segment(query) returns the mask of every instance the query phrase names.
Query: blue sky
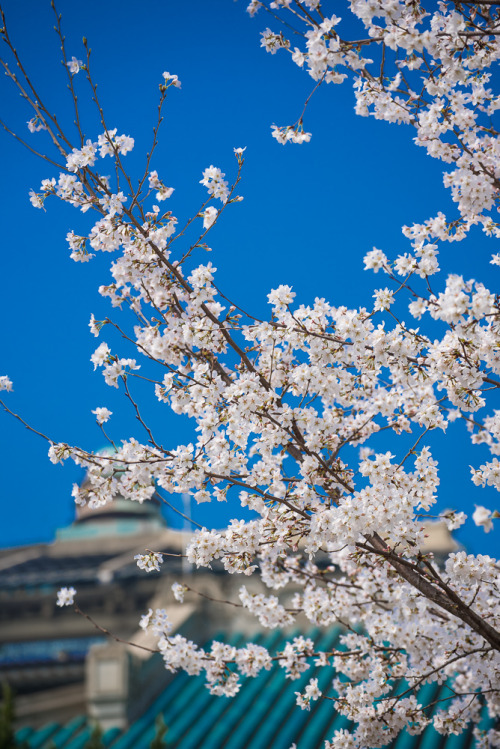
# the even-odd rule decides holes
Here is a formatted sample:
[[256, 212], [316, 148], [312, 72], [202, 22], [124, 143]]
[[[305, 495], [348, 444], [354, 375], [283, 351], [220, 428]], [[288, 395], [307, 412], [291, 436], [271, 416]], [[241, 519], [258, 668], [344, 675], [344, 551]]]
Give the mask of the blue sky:
[[[441, 167], [412, 143], [413, 130], [354, 116], [352, 88], [348, 85], [320, 88], [309, 105], [304, 126], [314, 134], [309, 145], [281, 147], [271, 136], [271, 124], [286, 125], [295, 122], [314, 83], [285, 53], [269, 56], [260, 46], [260, 32], [268, 23], [266, 16], [247, 17], [245, 0], [144, 1], [140, 6], [130, 0], [77, 3], [60, 0], [68, 53], [82, 59], [81, 37], [85, 34], [92, 49], [93, 72], [109, 125], [135, 138], [137, 147], [126, 163], [139, 169], [155, 121], [158, 86], [164, 69], [180, 76], [182, 89], [169, 92], [160, 147], [151, 165], [175, 190], [170, 207], [181, 221], [194, 213], [207, 194], [199, 182], [203, 170], [212, 163], [233, 177], [236, 170], [233, 147], [247, 146], [241, 192], [245, 201], [232, 207], [210, 235], [211, 255], [199, 259], [213, 261], [221, 289], [257, 315], [265, 311], [267, 293], [282, 282], [294, 287], [298, 302], [309, 303], [317, 296], [351, 307], [371, 304], [371, 294], [385, 280], [362, 271], [362, 256], [375, 245], [390, 256], [408, 249], [400, 226], [426, 219], [441, 209], [453, 216], [456, 209], [442, 186]], [[11, 376], [16, 391], [6, 396], [9, 407], [54, 439], [96, 450], [104, 441], [90, 410], [106, 404], [114, 413], [110, 430], [115, 439], [144, 436], [120, 393], [107, 387], [88, 361], [97, 344], [87, 329], [91, 312], [100, 320], [112, 312], [96, 289], [109, 280], [108, 257], [99, 257], [85, 266], [70, 261], [65, 238], [68, 229], [84, 233], [89, 220], [71, 207], [48, 203], [46, 212], [34, 210], [27, 199], [29, 190], [56, 173], [51, 166], [36, 159], [5, 133], [0, 131], [2, 178], [0, 185], [0, 232], [4, 278], [0, 300], [3, 328], [0, 373]], [[74, 512], [70, 494], [72, 483], [83, 477], [75, 465], [54, 466], [48, 461], [46, 443], [3, 413], [0, 433], [2, 465], [0, 547], [53, 539], [56, 528], [71, 522]], [[71, 121], [71, 107], [49, 3], [38, 0], [3, 0], [10, 33], [41, 94], [66, 123]], [[431, 438], [441, 463], [440, 507], [456, 507], [472, 514], [475, 503], [494, 508], [497, 494], [476, 489], [470, 481], [469, 464], [484, 462], [487, 454], [482, 446], [472, 449], [463, 425], [457, 425], [446, 439]], [[494, 245], [477, 232], [466, 242], [442, 247], [441, 264], [446, 272], [458, 272], [496, 287], [498, 269], [488, 264]], [[32, 114], [3, 75], [0, 80], [1, 116], [11, 128], [23, 132], [33, 145], [42, 142], [44, 133], [30, 135], [25, 124]], [[144, 412], [168, 446], [191, 440], [191, 425], [147, 399]], [[487, 535], [468, 524], [458, 537], [473, 551], [495, 553], [495, 533]], [[202, 505], [194, 516], [202, 523], [219, 525], [237, 513], [236, 508]], [[102, 132], [91, 109], [83, 75], [76, 78], [90, 138]]]

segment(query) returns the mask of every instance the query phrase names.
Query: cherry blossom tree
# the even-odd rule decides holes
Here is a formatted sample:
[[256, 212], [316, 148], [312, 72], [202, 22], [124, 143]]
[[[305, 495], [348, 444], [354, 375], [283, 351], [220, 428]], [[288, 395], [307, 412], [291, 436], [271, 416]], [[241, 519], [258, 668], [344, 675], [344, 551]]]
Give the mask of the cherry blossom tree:
[[[56, 21], [76, 115], [76, 136], [65, 131], [44, 104], [16, 52], [3, 13], [4, 71], [32, 107], [29, 131], [55, 148], [59, 156], [48, 159], [40, 140], [25, 143], [51, 162], [48, 176], [30, 196], [34, 208], [48, 208], [55, 199], [98, 215], [90, 232], [67, 234], [72, 259], [86, 263], [98, 252], [113, 252], [112, 281], [99, 289], [115, 308], [128, 308], [136, 320], [128, 328], [110, 318], [90, 321], [91, 332], [101, 340], [91, 359], [110, 387], [121, 388], [145, 429], [146, 440], [127, 439], [106, 455], [50, 440], [49, 458], [55, 463], [70, 459], [87, 469], [88, 483], [72, 490], [76, 503], [98, 508], [118, 495], [143, 503], [157, 491], [191, 493], [197, 503], [227, 500], [254, 511], [252, 521], [234, 520], [223, 530], [199, 528], [186, 551], [190, 562], [202, 568], [217, 560], [229, 574], [257, 575], [271, 591], [299, 590], [287, 607], [275, 595], [251, 594], [242, 583], [239, 603], [265, 627], [284, 627], [303, 615], [313, 626], [344, 626], [339, 650], [319, 653], [307, 637], [294, 637], [279, 654], [253, 644], [239, 648], [216, 642], [208, 652], [172, 631], [163, 609], [142, 616], [141, 626], [154, 632], [167, 669], [205, 674], [211, 693], [234, 696], [243, 677], [253, 677], [277, 660], [293, 681], [314, 663], [334, 666], [338, 676], [323, 695], [314, 678], [296, 700], [303, 709], [322, 698], [357, 725], [353, 732], [338, 731], [324, 746], [336, 749], [384, 746], [404, 728], [417, 735], [430, 723], [443, 735], [460, 733], [472, 724], [477, 748], [500, 747], [500, 730], [479, 728], [482, 715], [500, 718], [500, 567], [494, 558], [457, 551], [441, 567], [423, 550], [425, 522], [437, 501], [438, 467], [425, 438], [432, 429], [447, 433], [465, 420], [473, 444], [486, 444], [492, 457], [480, 466], [471, 450], [473, 484], [500, 489], [500, 411], [494, 408], [500, 383], [500, 297], [482, 284], [457, 274], [439, 278], [439, 244], [466, 240], [473, 225], [499, 239], [500, 140], [496, 114], [500, 97], [494, 90], [494, 69], [500, 54], [500, 1], [450, 0], [424, 6], [413, 0], [352, 0], [332, 15], [333, 4], [316, 0], [251, 1], [248, 11], [265, 17], [262, 45], [272, 54], [287, 54], [314, 79], [315, 87], [353, 82], [357, 114], [415, 127], [415, 143], [446, 164], [444, 178], [458, 209], [453, 218], [440, 214], [403, 229], [408, 251], [392, 259], [377, 248], [365, 255], [365, 269], [385, 277], [367, 308], [349, 309], [318, 298], [311, 307], [296, 303], [294, 291], [285, 284], [269, 292], [270, 315], [263, 320], [240, 308], [236, 294], [219, 290], [213, 264], [198, 262], [209, 232], [242, 197], [238, 193], [246, 149], [234, 148], [235, 166], [209, 167], [200, 176], [208, 195], [188, 220], [179, 221], [167, 207], [173, 189], [152, 166], [165, 102], [180, 82], [174, 73], [159, 74], [159, 117], [141, 175], [128, 173], [126, 157], [135, 145], [132, 137], [108, 126], [91, 72], [90, 52], [85, 39], [83, 60], [67, 53], [57, 11]], [[165, 447], [144, 420], [129, 384], [145, 369], [160, 407], [191, 417], [195, 426], [191, 443]], [[81, 127], [76, 87], [86, 77], [100, 117], [100, 131], [87, 140]], [[441, 515], [451, 529], [472, 521], [490, 532], [499, 513], [481, 506], [466, 515], [452, 509]], [[309, 99], [296, 123], [272, 129], [278, 143], [307, 143], [312, 135], [303, 128]], [[446, 681], [449, 694], [436, 711], [421, 698], [423, 685]], [[118, 330], [135, 353], [114, 351], [105, 339], [110, 327]], [[145, 571], [160, 568], [163, 555], [150, 550], [136, 560]], [[104, 431], [112, 412], [100, 405], [93, 412]], [[390, 440], [391, 450], [376, 452], [370, 444], [381, 435]], [[73, 604], [74, 588], [60, 591], [58, 605]], [[181, 601], [188, 587], [176, 582], [173, 595]], [[0, 377], [0, 388], [9, 391], [13, 385], [7, 375]], [[115, 177], [104, 177], [112, 162]], [[500, 253], [490, 263], [500, 266]]]

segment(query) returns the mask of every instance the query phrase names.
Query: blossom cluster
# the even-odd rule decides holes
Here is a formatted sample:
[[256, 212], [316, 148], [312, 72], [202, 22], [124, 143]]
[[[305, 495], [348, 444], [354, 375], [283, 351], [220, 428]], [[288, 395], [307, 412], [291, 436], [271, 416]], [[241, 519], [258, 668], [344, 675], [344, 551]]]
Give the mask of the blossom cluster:
[[204, 170], [202, 179], [200, 183], [207, 187], [209, 194], [215, 198], [219, 198], [222, 202], [226, 202], [229, 193], [228, 188], [228, 184], [226, 180], [224, 180], [225, 174], [218, 168], [211, 165], [211, 166]]
[[147, 572], [156, 571], [160, 571], [160, 566], [163, 562], [163, 557], [161, 553], [157, 552], [153, 552], [149, 551], [148, 554], [139, 554], [134, 556], [134, 558], [137, 562], [137, 566]]
[[76, 594], [76, 589], [72, 587], [63, 587], [58, 591], [57, 596], [57, 606], [61, 607], [73, 605], [74, 603], [74, 597]]
[[[424, 223], [407, 228], [422, 239], [436, 238], [448, 241], [462, 240], [473, 225], [479, 224], [488, 235], [500, 236], [500, 226], [494, 216], [498, 208], [498, 175], [499, 131], [493, 123], [500, 101], [492, 86], [493, 70], [500, 57], [500, 43], [496, 32], [496, 15], [478, 12], [475, 5], [445, 2], [429, 7], [412, 3], [354, 0], [342, 18], [332, 13], [327, 2], [304, 2], [300, 8], [286, 0], [252, 0], [247, 11], [253, 16], [263, 7], [277, 20], [275, 29], [266, 28], [261, 35], [261, 46], [271, 53], [290, 54], [293, 63], [307, 71], [317, 84], [352, 82], [356, 99], [356, 113], [393, 123], [411, 124], [416, 130], [415, 143], [426, 149], [430, 156], [452, 168], [444, 174], [444, 181], [457, 205], [459, 218], [447, 221], [442, 212]], [[287, 134], [294, 131], [293, 127], [275, 129], [273, 134], [281, 143], [304, 141]], [[298, 29], [304, 41], [300, 47], [292, 46], [300, 36], [296, 34], [289, 39], [290, 28]]]

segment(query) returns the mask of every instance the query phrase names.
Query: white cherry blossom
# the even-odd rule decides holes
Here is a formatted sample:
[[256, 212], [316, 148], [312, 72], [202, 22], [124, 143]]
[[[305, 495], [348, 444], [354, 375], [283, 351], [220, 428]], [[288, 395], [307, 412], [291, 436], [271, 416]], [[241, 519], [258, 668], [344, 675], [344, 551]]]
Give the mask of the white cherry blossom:
[[61, 607], [73, 605], [74, 603], [74, 597], [76, 594], [76, 589], [72, 587], [63, 587], [58, 591], [57, 596], [57, 606]]

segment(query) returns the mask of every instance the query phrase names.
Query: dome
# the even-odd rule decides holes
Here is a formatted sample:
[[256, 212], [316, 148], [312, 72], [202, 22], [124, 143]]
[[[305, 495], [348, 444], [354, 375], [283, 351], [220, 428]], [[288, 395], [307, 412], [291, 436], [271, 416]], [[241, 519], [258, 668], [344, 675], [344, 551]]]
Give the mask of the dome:
[[[91, 525], [96, 533], [99, 524], [99, 536], [105, 531], [105, 525], [113, 535], [124, 533], [128, 534], [151, 528], [165, 527], [166, 523], [161, 513], [161, 499], [155, 494], [152, 498], [141, 503], [118, 495], [100, 507], [92, 509], [88, 504], [83, 505], [76, 505], [76, 516], [72, 528], [80, 527], [84, 526], [89, 532]], [[114, 448], [107, 447], [98, 451], [97, 455], [112, 455], [116, 452]], [[90, 484], [87, 474], [80, 485], [84, 489]]]

